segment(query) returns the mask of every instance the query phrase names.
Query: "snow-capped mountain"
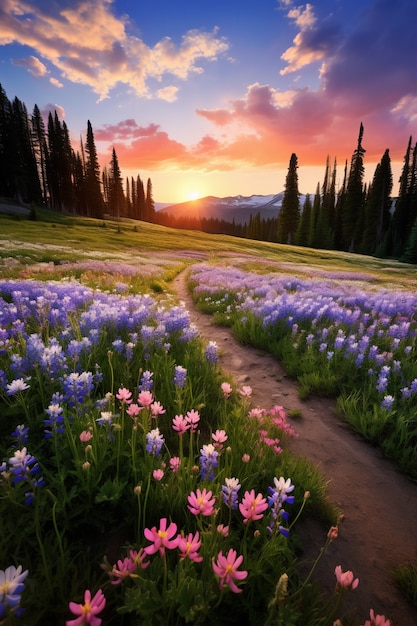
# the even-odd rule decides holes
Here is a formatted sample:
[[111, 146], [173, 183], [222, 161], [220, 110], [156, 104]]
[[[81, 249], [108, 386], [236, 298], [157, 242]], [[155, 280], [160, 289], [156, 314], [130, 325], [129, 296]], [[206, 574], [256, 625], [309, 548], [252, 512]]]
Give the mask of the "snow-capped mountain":
[[[277, 217], [281, 208], [284, 192], [277, 193], [279, 194], [263, 195], [254, 195], [247, 197], [241, 195], [221, 198], [213, 196], [209, 196], [191, 201], [165, 206], [159, 210], [164, 213], [169, 214], [175, 217], [204, 218], [208, 218], [221, 219], [230, 222], [234, 220], [236, 224], [248, 222], [251, 214], [254, 216], [259, 212], [262, 219]], [[300, 205], [302, 208], [306, 196], [300, 195]]]

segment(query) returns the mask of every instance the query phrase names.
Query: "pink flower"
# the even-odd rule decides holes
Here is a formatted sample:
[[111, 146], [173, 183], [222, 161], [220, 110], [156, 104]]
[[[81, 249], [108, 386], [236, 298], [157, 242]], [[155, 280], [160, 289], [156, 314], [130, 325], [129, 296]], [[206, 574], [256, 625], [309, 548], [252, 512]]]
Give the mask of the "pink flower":
[[252, 395], [252, 389], [251, 387], [247, 385], [243, 385], [241, 389], [239, 390], [239, 394], [244, 398], [250, 398]]
[[391, 626], [391, 624], [390, 620], [386, 619], [384, 615], [375, 615], [374, 610], [370, 608], [370, 620], [366, 620], [364, 626]]
[[196, 432], [200, 419], [200, 417], [199, 412], [193, 409], [189, 411], [188, 411], [185, 419], [189, 425], [192, 433]]
[[217, 526], [217, 532], [224, 537], [228, 537], [229, 533], [229, 526], [225, 526], [222, 524], [221, 524]]
[[181, 459], [178, 457], [172, 457], [170, 460], [170, 468], [174, 473], [178, 471], [181, 465]]
[[201, 543], [198, 530], [194, 536], [191, 532], [185, 537], [179, 536], [178, 547], [180, 554], [181, 559], [189, 558], [191, 560], [197, 563], [202, 561], [204, 559], [197, 553], [201, 546]]
[[118, 560], [117, 562], [108, 573], [111, 578], [112, 578], [111, 583], [113, 585], [117, 585], [121, 583], [126, 578], [136, 571], [137, 567], [136, 563], [129, 558], [130, 557], [126, 557], [122, 560]]
[[80, 433], [79, 438], [81, 442], [85, 443], [89, 441], [93, 438], [93, 434], [89, 431], [84, 431]]
[[166, 413], [166, 408], [165, 410], [159, 401], [155, 401], [150, 405], [151, 413], [152, 417], [155, 418], [159, 415]]
[[136, 566], [142, 568], [140, 569], [145, 569], [150, 565], [150, 561], [145, 560], [147, 555], [146, 554], [144, 550], [144, 548], [140, 548], [139, 551], [134, 550], [130, 550], [129, 555], [131, 561], [136, 563]]
[[242, 456], [242, 462], [247, 463], [250, 461], [250, 455], [246, 453], [245, 452]]
[[154, 543], [144, 548], [145, 553], [149, 555], [156, 553], [159, 549], [160, 556], [163, 557], [165, 553], [165, 549], [175, 549], [178, 544], [178, 537], [173, 538], [177, 531], [177, 524], [171, 522], [167, 528], [167, 519], [163, 517], [160, 521], [160, 527], [158, 530], [155, 526], [151, 529], [145, 528], [144, 531], [145, 538]]
[[138, 395], [138, 403], [142, 405], [145, 408], [149, 408], [151, 405], [153, 401], [153, 393], [148, 390], [142, 390]]
[[179, 437], [183, 434], [188, 430], [190, 426], [186, 419], [183, 415], [177, 415], [173, 418], [172, 423], [172, 427], [176, 432], [177, 430]]
[[212, 434], [212, 438], [216, 444], [213, 444], [217, 447], [222, 448], [224, 443], [227, 441], [228, 437], [225, 431], [223, 430], [217, 430]]
[[248, 523], [251, 520], [258, 520], [262, 519], [264, 511], [268, 508], [268, 504], [266, 498], [265, 499], [260, 492], [255, 498], [255, 492], [253, 488], [250, 492], [246, 491], [240, 504], [239, 505], [239, 509], [242, 515], [245, 519], [243, 520], [244, 524]]
[[130, 391], [126, 388], [119, 388], [117, 395], [116, 393], [116, 398], [122, 402], [122, 403], [131, 404], [132, 402], [132, 392]]
[[139, 407], [139, 405], [135, 403], [132, 403], [128, 408], [126, 411], [126, 412], [132, 419], [138, 416], [141, 410], [143, 410], [144, 407]]
[[187, 506], [190, 511], [195, 515], [201, 514], [204, 516], [210, 516], [214, 511], [214, 506], [216, 499], [215, 497], [212, 497], [212, 491], [207, 491], [205, 487], [203, 490], [197, 489], [195, 494], [193, 491], [188, 497], [189, 504]]
[[354, 574], [349, 570], [343, 573], [341, 566], [339, 565], [335, 567], [336, 582], [336, 590], [343, 589], [352, 589], [352, 590], [356, 589], [359, 583], [359, 578], [354, 579]]
[[69, 620], [66, 621], [66, 626], [82, 626], [86, 624], [93, 626], [100, 626], [102, 620], [95, 615], [99, 614], [105, 607], [106, 601], [104, 594], [100, 588], [92, 599], [90, 590], [86, 590], [84, 593], [84, 604], [78, 604], [74, 602], [69, 602], [69, 608], [72, 613], [79, 616], [75, 619]]
[[153, 478], [157, 481], [161, 481], [164, 475], [164, 471], [161, 469], [155, 469], [153, 472]]
[[213, 560], [212, 563], [213, 572], [220, 578], [219, 585], [221, 591], [225, 584], [229, 586], [230, 590], [236, 593], [240, 593], [243, 591], [237, 587], [234, 580], [243, 580], [247, 577], [248, 573], [247, 571], [238, 571], [238, 568], [243, 561], [243, 556], [237, 557], [237, 552], [230, 548], [227, 555], [223, 556], [222, 551], [220, 551], [217, 558], [217, 562]]
[[231, 385], [227, 382], [223, 382], [221, 385], [221, 389], [223, 393], [225, 398], [229, 398], [230, 394], [232, 393], [232, 389]]
[[265, 414], [265, 410], [258, 407], [256, 408], [254, 408], [249, 411], [248, 416], [250, 418], [255, 418], [261, 421], [262, 421], [263, 418]]

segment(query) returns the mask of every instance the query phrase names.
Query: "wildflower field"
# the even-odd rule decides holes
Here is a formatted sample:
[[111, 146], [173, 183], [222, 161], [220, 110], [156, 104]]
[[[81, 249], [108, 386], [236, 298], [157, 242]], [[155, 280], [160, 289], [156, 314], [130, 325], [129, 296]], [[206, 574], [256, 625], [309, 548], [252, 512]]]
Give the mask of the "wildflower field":
[[[339, 397], [340, 410], [356, 429], [380, 445], [415, 479], [417, 434], [415, 404], [417, 391], [415, 295], [404, 287], [380, 288], [374, 274], [340, 273], [276, 263], [267, 264], [249, 256], [220, 254], [207, 263], [198, 262], [198, 252], [138, 254], [139, 262], [85, 253], [78, 263], [66, 248], [50, 249], [48, 261], [25, 242], [25, 262], [4, 246], [0, 287], [0, 623], [33, 625], [165, 624], [332, 625], [339, 617], [345, 624], [390, 624], [371, 607], [369, 616], [351, 617], [343, 609], [342, 598], [360, 583], [343, 563], [335, 567], [335, 593], [330, 599], [314, 587], [310, 574], [300, 578], [297, 520], [315, 513], [325, 501], [325, 487], [319, 474], [287, 451], [287, 439], [297, 436], [281, 406], [252, 407], [250, 386], [237, 386], [218, 367], [218, 346], [202, 340], [184, 308], [169, 291], [169, 282], [177, 272], [190, 266], [190, 283], [197, 305], [215, 313], [218, 322], [230, 324], [242, 340], [271, 349], [300, 380], [302, 393], [327, 393]], [[332, 520], [323, 550], [338, 536], [338, 518]]]

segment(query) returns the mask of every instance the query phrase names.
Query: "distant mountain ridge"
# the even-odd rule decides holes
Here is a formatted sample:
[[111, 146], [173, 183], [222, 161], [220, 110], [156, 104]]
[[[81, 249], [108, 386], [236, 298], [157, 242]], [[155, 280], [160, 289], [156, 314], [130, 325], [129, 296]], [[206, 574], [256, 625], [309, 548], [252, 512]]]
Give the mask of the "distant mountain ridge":
[[[186, 217], [200, 219], [214, 219], [225, 220], [229, 222], [235, 221], [236, 224], [241, 224], [248, 223], [251, 215], [254, 217], [259, 211], [261, 219], [276, 218], [281, 208], [284, 195], [284, 191], [277, 194], [244, 196], [240, 195], [221, 198], [213, 196], [209, 196], [190, 201], [164, 206], [158, 212], [169, 214], [176, 218]], [[300, 207], [304, 205], [305, 195], [300, 194]]]

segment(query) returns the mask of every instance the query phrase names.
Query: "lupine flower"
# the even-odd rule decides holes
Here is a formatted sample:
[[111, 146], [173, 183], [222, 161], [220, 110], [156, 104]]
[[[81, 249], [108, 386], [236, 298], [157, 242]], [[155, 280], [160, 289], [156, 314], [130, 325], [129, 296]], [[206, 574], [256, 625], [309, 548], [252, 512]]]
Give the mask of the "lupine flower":
[[219, 578], [219, 587], [221, 591], [226, 584], [228, 586], [233, 593], [240, 593], [243, 591], [238, 588], [234, 581], [236, 580], [240, 581], [245, 579], [248, 575], [248, 571], [238, 570], [243, 561], [243, 555], [237, 556], [237, 551], [230, 549], [225, 557], [221, 550], [217, 557], [217, 561], [212, 560], [212, 567], [214, 572]]
[[375, 615], [374, 609], [370, 609], [370, 619], [365, 621], [364, 626], [391, 626], [391, 623], [389, 619], [386, 619], [384, 615]]
[[215, 441], [214, 445], [220, 449], [223, 447], [223, 443], [227, 442], [228, 437], [226, 434], [225, 430], [216, 430], [212, 435], [212, 439]]
[[8, 567], [4, 570], [0, 570], [0, 619], [5, 615], [8, 608], [18, 615], [20, 607], [19, 608], [22, 593], [25, 587], [24, 582], [28, 574], [28, 570], [22, 571], [22, 567], [20, 564], [17, 568], [13, 565]]
[[116, 398], [123, 404], [131, 404], [132, 402], [132, 392], [129, 390], [125, 388], [119, 388], [117, 395], [116, 393]]
[[238, 508], [238, 492], [242, 486], [237, 478], [225, 478], [225, 483], [222, 487], [223, 501], [230, 509], [235, 510]]
[[352, 571], [349, 570], [343, 573], [341, 566], [339, 565], [335, 567], [336, 585], [336, 590], [345, 589], [352, 589], [352, 590], [356, 589], [359, 583], [359, 578], [354, 579], [354, 575]]
[[27, 427], [23, 424], [19, 424], [11, 434], [11, 437], [14, 437], [16, 440], [16, 444], [19, 448], [20, 447], [28, 443], [29, 435], [29, 427]]
[[179, 365], [174, 367], [174, 377], [173, 381], [174, 385], [180, 389], [184, 388], [186, 382], [187, 372], [186, 368], [183, 367]]
[[[284, 503], [293, 504], [294, 502], [294, 497], [287, 495], [294, 490], [294, 485], [291, 484], [291, 479], [286, 480], [282, 477], [278, 478], [274, 477], [274, 487], [269, 486], [268, 490], [271, 495], [268, 498], [268, 504], [271, 509], [272, 520], [267, 529], [272, 533], [276, 526], [277, 521], [281, 518], [288, 520], [290, 515], [283, 508]], [[289, 535], [289, 530], [278, 523], [278, 530], [283, 536], [288, 537]]]
[[153, 383], [152, 376], [153, 378], [153, 373], [147, 370], [148, 371], [144, 371], [141, 377], [140, 383], [138, 387], [139, 391], [151, 391], [153, 387]]
[[106, 599], [101, 589], [99, 589], [93, 598], [89, 589], [84, 592], [84, 604], [78, 604], [74, 602], [69, 602], [69, 608], [72, 614], [79, 616], [76, 619], [66, 620], [66, 626], [81, 626], [85, 625], [96, 626], [100, 626], [102, 619], [98, 618], [97, 615], [104, 610], [106, 603]]
[[97, 423], [102, 426], [104, 425], [111, 426], [114, 415], [111, 411], [103, 411], [100, 413], [101, 417], [97, 419], [96, 420]]
[[44, 425], [50, 428], [45, 430], [45, 438], [50, 438], [54, 434], [62, 434], [64, 431], [64, 420], [63, 409], [59, 403], [51, 403], [45, 411], [48, 414], [49, 418], [44, 420]]
[[193, 491], [188, 497], [188, 503], [187, 508], [195, 515], [201, 514], [204, 516], [210, 516], [214, 511], [214, 506], [216, 499], [215, 497], [212, 497], [212, 491], [207, 491], [205, 487], [203, 490], [197, 489], [195, 494]]
[[214, 472], [213, 470], [217, 468], [218, 464], [218, 452], [215, 448], [213, 444], [206, 444], [200, 449], [200, 453], [201, 475], [204, 480], [208, 474], [209, 480], [214, 480]]
[[189, 533], [186, 537], [180, 536], [178, 538], [178, 547], [180, 554], [181, 559], [189, 558], [191, 560], [197, 563], [202, 561], [203, 557], [198, 554], [201, 544], [200, 536], [197, 530], [195, 534]]
[[181, 463], [181, 459], [178, 457], [172, 457], [169, 462], [170, 464], [170, 469], [175, 473], [180, 469]]
[[163, 436], [164, 435], [160, 434], [159, 428], [156, 428], [147, 433], [146, 438], [147, 443], [146, 446], [146, 451], [151, 454], [158, 455], [160, 452], [163, 445], [165, 441]]
[[218, 355], [218, 347], [216, 342], [214, 341], [209, 341], [205, 351], [205, 357], [208, 362], [213, 364], [217, 363], [219, 358]]
[[197, 411], [193, 409], [189, 411], [188, 411], [185, 418], [190, 427], [192, 433], [196, 432], [200, 420], [200, 416], [198, 411]]
[[173, 430], [177, 431], [179, 436], [180, 436], [186, 432], [190, 427], [190, 425], [186, 418], [182, 415], [177, 415], [173, 418], [172, 422], [172, 426]]
[[246, 491], [243, 498], [241, 503], [239, 505], [239, 509], [241, 513], [244, 518], [243, 523], [246, 524], [251, 520], [255, 521], [260, 519], [264, 516], [264, 512], [268, 507], [267, 499], [263, 497], [260, 492], [255, 498], [255, 492], [253, 488], [250, 492]]
[[[14, 379], [11, 383], [6, 385], [6, 386], [7, 392], [6, 390], [7, 395], [14, 395], [19, 392], [29, 389], [29, 385], [25, 381], [23, 378]], [[30, 381], [30, 378], [26, 379]]]
[[385, 395], [381, 403], [381, 407], [387, 410], [391, 410], [393, 406], [394, 402], [394, 397], [391, 395]]
[[232, 388], [230, 384], [227, 382], [223, 382], [221, 385], [221, 389], [223, 393], [225, 398], [229, 398], [232, 392]]
[[177, 531], [177, 525], [172, 522], [167, 526], [167, 519], [163, 517], [160, 521], [160, 526], [158, 530], [155, 526], [152, 529], [144, 528], [144, 534], [147, 539], [152, 542], [152, 545], [145, 547], [144, 550], [146, 554], [151, 555], [159, 551], [161, 558], [165, 555], [165, 549], [175, 549], [178, 545], [178, 536], [173, 538]]

